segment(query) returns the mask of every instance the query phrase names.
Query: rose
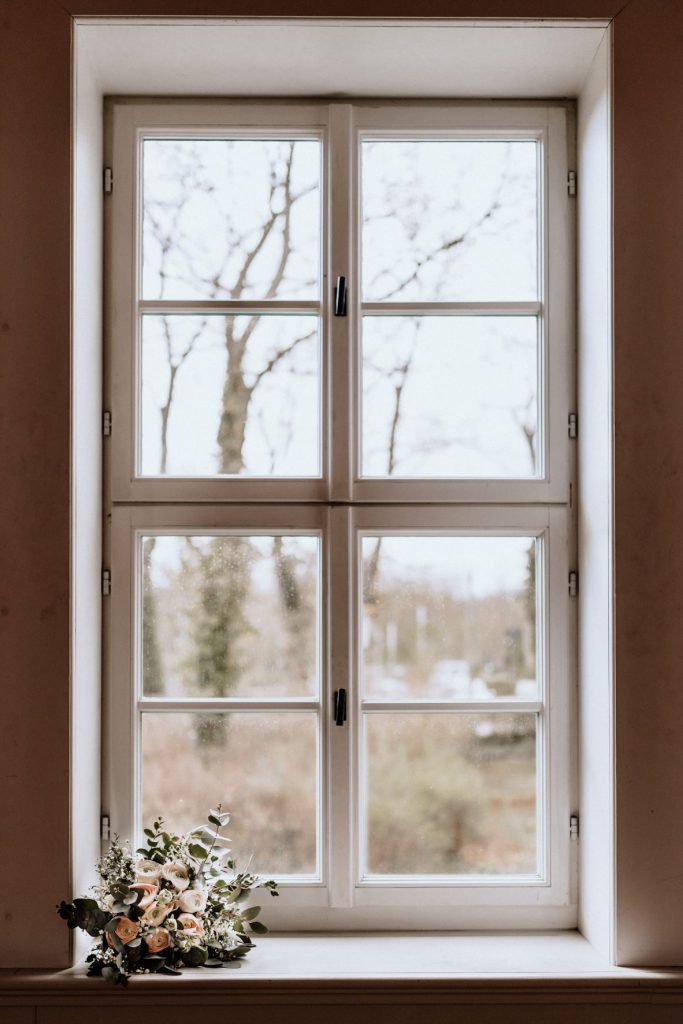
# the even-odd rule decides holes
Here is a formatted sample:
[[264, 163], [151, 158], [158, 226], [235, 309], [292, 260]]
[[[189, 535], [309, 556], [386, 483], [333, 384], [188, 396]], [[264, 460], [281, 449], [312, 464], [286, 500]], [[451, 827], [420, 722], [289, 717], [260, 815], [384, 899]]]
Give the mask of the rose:
[[[138, 934], [140, 930], [140, 924], [125, 917], [118, 917], [115, 932], [121, 943], [125, 945], [132, 941]], [[112, 932], [105, 932], [109, 946], [113, 946]]]
[[161, 865], [149, 859], [142, 859], [137, 861], [135, 865], [136, 877], [136, 881], [142, 883], [157, 882], [161, 875]]
[[138, 905], [143, 910], [144, 910], [151, 906], [154, 901], [155, 897], [159, 890], [159, 885], [148, 882], [136, 882], [130, 888], [140, 890], [143, 894]]
[[145, 941], [151, 954], [155, 954], [168, 947], [170, 943], [170, 935], [167, 929], [162, 927], [156, 927], [153, 931], [145, 936]]
[[202, 935], [204, 930], [202, 923], [192, 914], [188, 913], [180, 913], [177, 919], [183, 930], [188, 933], [198, 935]]
[[182, 891], [189, 887], [189, 878], [188, 869], [182, 864], [176, 862], [172, 862], [162, 866], [162, 876], [174, 886], [177, 890]]
[[178, 902], [180, 909], [191, 914], [201, 913], [205, 909], [207, 901], [207, 894], [201, 890], [185, 890], [181, 895]]
[[142, 918], [143, 923], [155, 927], [161, 925], [169, 913], [174, 909], [172, 905], [167, 905], [155, 903], [147, 908]]

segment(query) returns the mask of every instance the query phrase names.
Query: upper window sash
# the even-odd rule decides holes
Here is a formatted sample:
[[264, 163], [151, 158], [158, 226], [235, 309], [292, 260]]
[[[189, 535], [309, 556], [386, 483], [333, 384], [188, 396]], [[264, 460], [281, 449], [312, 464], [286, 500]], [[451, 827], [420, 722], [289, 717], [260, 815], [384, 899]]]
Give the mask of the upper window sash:
[[[492, 502], [567, 501], [572, 457], [566, 429], [573, 394], [572, 243], [567, 188], [567, 114], [564, 108], [465, 104], [352, 104], [114, 104], [112, 145], [106, 159], [115, 167], [115, 188], [108, 200], [107, 287], [110, 301], [106, 335], [112, 361], [107, 406], [112, 411], [111, 470], [113, 500], [198, 501], [465, 501]], [[219, 287], [212, 298], [189, 290], [186, 297], [152, 296], [153, 288], [141, 289], [142, 189], [140, 159], [142, 143], [190, 139], [208, 140], [320, 140], [320, 286], [272, 296], [252, 288], [236, 299]], [[361, 223], [361, 152], [365, 144], [402, 141], [437, 144], [478, 141], [533, 142], [538, 156], [538, 254], [535, 295], [528, 287], [522, 299], [504, 297], [469, 298], [426, 290], [427, 299], [418, 294], [362, 297], [363, 234], [366, 248], [372, 239]], [[169, 323], [174, 331], [169, 367], [181, 363], [194, 335], [201, 335], [204, 378], [195, 373], [202, 398], [197, 419], [206, 419], [210, 387], [218, 386], [215, 353], [219, 335], [229, 326], [239, 332], [248, 322], [263, 360], [249, 371], [265, 397], [270, 362], [281, 350], [292, 348], [293, 358], [285, 367], [292, 380], [286, 401], [296, 413], [305, 473], [285, 457], [275, 471], [220, 476], [206, 470], [206, 459], [194, 475], [172, 474], [152, 471], [160, 461], [158, 440], [149, 465], [140, 454], [140, 429], [149, 408], [161, 407], [169, 389], [158, 370]], [[424, 388], [413, 370], [412, 391], [436, 389], [433, 395], [433, 418], [444, 417], [440, 429], [446, 436], [453, 420], [448, 401], [448, 366], [441, 365], [455, 327], [463, 359], [479, 367], [477, 385], [484, 396], [510, 393], [501, 412], [495, 399], [489, 434], [510, 421], [517, 456], [510, 471], [497, 476], [495, 459], [466, 453], [489, 442], [467, 437], [455, 458], [420, 459], [422, 407], [411, 412], [404, 392], [404, 435], [411, 437], [407, 472], [398, 463], [391, 472], [385, 470], [395, 437], [377, 442], [377, 435], [392, 430], [391, 400], [397, 384], [395, 369], [381, 362], [394, 344], [416, 350], [418, 328]], [[513, 423], [520, 372], [536, 382], [528, 413], [535, 422], [536, 470], [517, 473], [529, 435], [526, 423]], [[347, 279], [347, 316], [334, 316], [333, 287], [339, 275]], [[512, 337], [507, 358], [512, 367], [490, 368], [502, 332]], [[259, 466], [265, 465], [275, 426], [264, 423]], [[474, 390], [461, 382], [454, 388], [453, 406]], [[142, 388], [144, 373], [165, 395]], [[375, 402], [377, 381], [386, 392]], [[187, 361], [176, 379], [187, 378]], [[448, 476], [451, 463], [459, 477]]]

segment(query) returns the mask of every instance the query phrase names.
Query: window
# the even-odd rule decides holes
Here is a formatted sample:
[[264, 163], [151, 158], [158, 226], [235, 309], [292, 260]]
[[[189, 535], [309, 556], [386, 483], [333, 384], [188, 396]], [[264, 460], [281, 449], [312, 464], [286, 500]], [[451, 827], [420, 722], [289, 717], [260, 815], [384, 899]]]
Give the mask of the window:
[[571, 232], [567, 190], [568, 114], [564, 107], [441, 103], [307, 103], [113, 103], [110, 145], [115, 186], [107, 206], [107, 396], [114, 426], [107, 450], [112, 574], [107, 673], [109, 716], [106, 798], [116, 832], [134, 834], [158, 812], [179, 828], [193, 826], [218, 799], [231, 808], [234, 855], [284, 882], [275, 924], [305, 927], [572, 926], [569, 815], [573, 805], [573, 634], [568, 582], [572, 549], [572, 449], [567, 428], [573, 390]]

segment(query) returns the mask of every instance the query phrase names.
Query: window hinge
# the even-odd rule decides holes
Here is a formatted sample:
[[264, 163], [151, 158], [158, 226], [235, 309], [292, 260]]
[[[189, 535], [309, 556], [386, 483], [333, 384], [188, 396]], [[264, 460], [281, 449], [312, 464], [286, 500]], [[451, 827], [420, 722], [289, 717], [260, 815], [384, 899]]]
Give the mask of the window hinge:
[[111, 167], [105, 167], [103, 173], [103, 177], [104, 193], [108, 194], [112, 193], [113, 189], [113, 172]]
[[112, 413], [108, 410], [103, 411], [103, 435], [107, 437], [111, 436], [112, 430]]
[[572, 170], [568, 171], [567, 183], [568, 195], [571, 197], [575, 197], [577, 193], [577, 176], [576, 171]]
[[579, 816], [575, 814], [570, 816], [570, 840], [578, 840], [579, 836]]
[[576, 439], [578, 435], [578, 417], [576, 413], [570, 413], [568, 419], [568, 435], [570, 439]]
[[109, 596], [111, 593], [112, 580], [111, 573], [111, 569], [103, 569], [102, 574], [102, 596]]
[[570, 597], [577, 597], [578, 595], [579, 582], [578, 581], [578, 573], [575, 571], [570, 571], [568, 578], [568, 591]]
[[111, 836], [110, 817], [108, 814], [102, 814], [100, 820], [100, 837], [102, 841], [109, 841]]

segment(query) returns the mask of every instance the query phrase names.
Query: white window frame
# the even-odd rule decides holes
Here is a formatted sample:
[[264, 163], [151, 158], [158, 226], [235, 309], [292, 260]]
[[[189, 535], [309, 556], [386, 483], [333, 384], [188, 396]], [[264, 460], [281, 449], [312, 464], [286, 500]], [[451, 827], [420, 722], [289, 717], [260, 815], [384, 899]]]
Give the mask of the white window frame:
[[[323, 540], [323, 688], [319, 702], [303, 702], [321, 716], [319, 769], [321, 832], [320, 878], [284, 884], [278, 908], [269, 908], [269, 922], [277, 928], [573, 927], [576, 923], [574, 870], [569, 839], [569, 814], [575, 810], [575, 626], [566, 584], [575, 551], [572, 499], [574, 456], [566, 431], [574, 390], [572, 217], [566, 187], [572, 120], [564, 105], [452, 103], [181, 102], [177, 104], [121, 101], [111, 104], [111, 153], [116, 185], [104, 212], [108, 224], [105, 275], [107, 288], [106, 341], [110, 366], [104, 393], [116, 425], [105, 456], [106, 499], [111, 507], [111, 528], [104, 533], [114, 584], [105, 636], [105, 685], [108, 695], [103, 802], [118, 833], [133, 836], [136, 824], [135, 722], [141, 705], [136, 692], [136, 538], [144, 532], [237, 531], [318, 532]], [[547, 824], [539, 845], [539, 878], [497, 877], [424, 882], [361, 880], [356, 856], [362, 788], [359, 780], [361, 711], [357, 685], [359, 624], [357, 536], [371, 531], [533, 535], [544, 538], [543, 583], [538, 595], [547, 616], [545, 662], [552, 687], [542, 696], [542, 734], [538, 742], [540, 822]], [[356, 224], [360, 139], [381, 135], [418, 137], [533, 137], [542, 141], [543, 164], [541, 301], [526, 305], [543, 320], [539, 389], [539, 422], [545, 422], [543, 476], [524, 480], [362, 479], [359, 470], [359, 329], [362, 306], [358, 295], [359, 239]], [[322, 475], [318, 478], [168, 478], [136, 476], [138, 273], [138, 142], [143, 137], [195, 134], [261, 134], [286, 130], [289, 137], [318, 135], [324, 150], [323, 259], [320, 302], [160, 303], [154, 309], [274, 310], [320, 311], [323, 337], [321, 359]], [[351, 693], [348, 729], [331, 728], [333, 691], [345, 684]], [[333, 317], [330, 286], [340, 273], [349, 279], [348, 317]], [[423, 311], [453, 314], [492, 312], [491, 304], [430, 304]], [[222, 703], [243, 710], [263, 708], [263, 703], [227, 699]], [[401, 304], [383, 303], [383, 310], [402, 312]], [[514, 312], [510, 304], [495, 304], [495, 312]]]

